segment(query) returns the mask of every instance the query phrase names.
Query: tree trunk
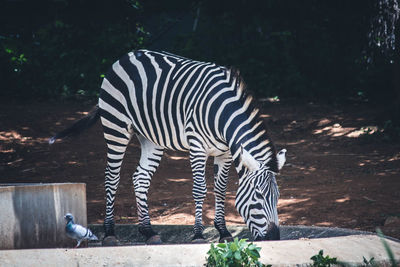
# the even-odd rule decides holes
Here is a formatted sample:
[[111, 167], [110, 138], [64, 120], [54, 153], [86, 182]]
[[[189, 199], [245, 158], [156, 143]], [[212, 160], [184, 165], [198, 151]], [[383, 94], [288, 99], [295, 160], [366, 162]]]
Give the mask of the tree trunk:
[[393, 61], [394, 59], [393, 68], [393, 83], [395, 96], [394, 105], [395, 116], [394, 116], [396, 120], [400, 120], [400, 20], [398, 19], [395, 26], [395, 51]]

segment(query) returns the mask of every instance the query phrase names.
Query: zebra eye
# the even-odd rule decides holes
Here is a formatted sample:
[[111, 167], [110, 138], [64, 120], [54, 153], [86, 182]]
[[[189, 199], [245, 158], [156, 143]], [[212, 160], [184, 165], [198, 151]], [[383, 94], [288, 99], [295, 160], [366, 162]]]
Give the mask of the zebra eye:
[[263, 192], [261, 192], [256, 186], [255, 192], [255, 196], [259, 199], [265, 199]]
[[268, 194], [268, 188], [270, 187], [266, 186], [262, 185], [263, 186], [256, 186], [256, 192], [264, 197]]
[[259, 178], [256, 183], [255, 186], [256, 190], [258, 191], [264, 196], [268, 195], [269, 191], [271, 188], [272, 184], [274, 181], [274, 177], [272, 173], [268, 171], [264, 177], [264, 175], [260, 177]]

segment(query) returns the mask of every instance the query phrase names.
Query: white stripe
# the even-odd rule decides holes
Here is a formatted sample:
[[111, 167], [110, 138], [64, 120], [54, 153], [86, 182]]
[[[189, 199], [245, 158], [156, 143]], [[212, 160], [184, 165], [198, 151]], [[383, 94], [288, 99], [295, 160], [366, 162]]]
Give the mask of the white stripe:
[[157, 62], [156, 63], [155, 59], [150, 53], [146, 52], [146, 55], [149, 57], [151, 62], [154, 67], [156, 74], [156, 78], [153, 89], [152, 105], [153, 119], [155, 122], [156, 131], [158, 135], [159, 145], [161, 146], [165, 146], [164, 139], [162, 135], [162, 131], [160, 127], [158, 118], [157, 117], [158, 112], [156, 109], [156, 104], [158, 88], [161, 74], [161, 69]]
[[125, 116], [127, 115], [121, 113], [102, 99], [100, 97], [99, 102], [99, 107], [104, 110], [105, 110], [112, 115], [122, 121], [128, 125], [131, 125], [133, 122], [134, 121], [129, 118]]
[[255, 124], [252, 128], [241, 135], [240, 137], [236, 138], [235, 138], [237, 134], [242, 128], [243, 126], [248, 124], [253, 120], [257, 113], [258, 112], [252, 112], [250, 116], [243, 122], [237, 127], [232, 135], [232, 139], [229, 141], [229, 145], [230, 147], [235, 139], [238, 141], [235, 143], [240, 143], [240, 140], [245, 136], [248, 134], [253, 132], [262, 122], [260, 121]]
[[[215, 64], [211, 64], [213, 65], [210, 65], [210, 69], [206, 68], [204, 68], [204, 71], [207, 70], [207, 74], [202, 74], [205, 72], [202, 72], [199, 76], [199, 78], [202, 78], [202, 80], [199, 86], [196, 86], [197, 91], [196, 92], [190, 101], [188, 105], [189, 108], [192, 107], [192, 106], [195, 101], [197, 105], [200, 99], [198, 97], [206, 87], [204, 84], [206, 81], [208, 85], [208, 83], [210, 79], [208, 76], [210, 73], [211, 72], [214, 70]], [[190, 95], [192, 91], [192, 90], [187, 94], [187, 95], [185, 99], [184, 104], [186, 107], [186, 100]], [[196, 87], [193, 86], [192, 89]], [[198, 79], [196, 82], [197, 83]]]
[[131, 135], [126, 129], [119, 126], [110, 121], [103, 117], [101, 119], [103, 125], [107, 127], [117, 131], [125, 136], [126, 136], [127, 139], [130, 139], [131, 137]]
[[[190, 71], [196, 66], [192, 65], [184, 71], [178, 79], [179, 80], [175, 81], [170, 95], [170, 99], [168, 101], [168, 113], [170, 114], [169, 119], [169, 123], [171, 127], [172, 137], [172, 142], [178, 150], [183, 150], [184, 148], [180, 146], [177, 140], [180, 135], [181, 129], [183, 132], [183, 122], [181, 118], [180, 117], [180, 103], [179, 94], [178, 96], [177, 103], [173, 103], [173, 98], [176, 92], [178, 86], [180, 82], [184, 77], [184, 75]], [[186, 86], [188, 82], [188, 79], [186, 79], [185, 84], [177, 90], [180, 90], [180, 94], [184, 91]], [[178, 124], [174, 123], [172, 113], [174, 109], [177, 117], [177, 123]], [[184, 68], [182, 65], [178, 71], [182, 70]], [[173, 105], [175, 105], [175, 108], [173, 108]]]
[[[146, 136], [152, 140], [156, 140], [153, 128], [149, 122], [150, 122], [147, 105], [147, 91], [148, 87], [147, 80], [147, 76], [143, 67], [143, 65], [140, 61], [136, 60], [136, 57], [130, 57], [130, 59], [131, 63], [137, 67], [141, 81], [142, 85], [142, 103], [145, 116], [145, 122], [142, 122], [142, 119], [139, 112], [136, 113], [140, 124], [141, 124], [143, 131], [147, 133]], [[124, 78], [129, 79], [129, 83], [131, 84], [133, 91], [132, 89], [131, 99], [133, 94], [134, 95], [135, 95], [134, 90], [134, 85], [132, 80], [128, 77], [130, 76]], [[145, 125], [141, 123], [144, 123], [149, 124], [150, 136], [148, 134]], [[138, 103], [135, 97], [136, 104], [140, 103], [139, 102]], [[136, 108], [135, 104], [133, 108]], [[124, 73], [126, 74], [125, 70]]]
[[[182, 97], [185, 90], [189, 81], [190, 81], [196, 72], [199, 68], [205, 65], [205, 64], [200, 62], [193, 65], [194, 68], [189, 75], [179, 92], [177, 99], [177, 107], [176, 112], [177, 110], [178, 130], [181, 137], [181, 142], [185, 149], [186, 149], [190, 148], [185, 137], [184, 139], [184, 125], [191, 113], [186, 117], [186, 111], [185, 109], [183, 113], [185, 117], [181, 119], [180, 112], [183, 107], [183, 109], [185, 108], [184, 103], [182, 105]], [[195, 83], [194, 83], [191, 89], [193, 89]], [[189, 67], [188, 69], [185, 73], [190, 69]]]
[[235, 117], [244, 113], [248, 108], [251, 102], [251, 98], [247, 98], [243, 106], [239, 109], [234, 112], [230, 117], [226, 123], [226, 124], [223, 131], [224, 136], [226, 136], [226, 134], [227, 130], [231, 123], [234, 119]]
[[105, 133], [104, 132], [104, 136], [106, 140], [108, 140], [116, 142], [121, 144], [125, 144], [125, 145], [129, 143], [129, 140], [117, 137], [116, 136]]
[[[233, 89], [229, 87], [227, 89], [218, 91], [217, 94], [213, 95], [211, 99], [208, 102], [206, 108], [206, 113], [204, 117], [204, 120], [200, 120], [202, 127], [202, 129], [205, 129], [210, 135], [211, 131], [209, 125], [209, 116], [210, 108], [213, 103], [216, 99], [216, 96], [221, 94], [222, 93]], [[215, 92], [212, 90], [221, 84], [226, 83], [229, 81], [229, 75], [227, 75], [224, 80], [219, 80], [217, 83], [213, 84], [207, 92], [203, 97], [199, 108], [201, 110], [203, 110], [203, 107], [208, 95]], [[212, 137], [214, 136], [208, 136], [211, 138], [215, 141], [215, 144], [219, 144], [218, 143], [215, 138]], [[224, 76], [223, 72], [222, 75], [217, 75], [211, 78], [210, 79], [210, 80], [214, 78], [215, 77]], [[218, 135], [218, 127], [216, 127], [215, 130]], [[215, 118], [215, 121], [217, 121], [217, 118]], [[219, 136], [222, 140], [221, 136]]]
[[165, 62], [170, 66], [171, 66], [171, 68], [168, 72], [166, 79], [166, 81], [162, 90], [161, 100], [160, 103], [160, 107], [161, 119], [164, 131], [163, 130], [165, 137], [165, 146], [169, 148], [173, 148], [171, 146], [171, 138], [169, 135], [166, 121], [166, 117], [169, 115], [164, 113], [164, 108], [166, 95], [168, 84], [171, 80], [170, 78], [173, 68], [174, 70], [175, 65], [165, 57], [164, 58]]

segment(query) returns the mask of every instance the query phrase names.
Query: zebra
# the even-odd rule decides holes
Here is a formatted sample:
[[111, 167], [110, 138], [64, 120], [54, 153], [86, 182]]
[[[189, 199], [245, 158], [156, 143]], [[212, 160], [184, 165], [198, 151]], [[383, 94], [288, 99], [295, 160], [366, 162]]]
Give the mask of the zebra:
[[277, 153], [269, 136], [251, 95], [247, 93], [243, 79], [236, 69], [217, 65], [213, 63], [197, 61], [169, 53], [145, 50], [137, 50], [126, 54], [113, 64], [103, 79], [98, 103], [91, 112], [68, 128], [57, 134], [49, 140], [50, 144], [67, 136], [83, 131], [100, 118], [104, 131], [104, 135], [107, 146], [107, 164], [105, 172], [106, 212], [104, 223], [105, 239], [110, 238], [115, 241], [114, 224], [114, 201], [120, 178], [120, 169], [127, 146], [133, 135], [136, 135], [141, 146], [141, 154], [138, 166], [132, 177], [137, 204], [139, 231], [146, 239], [148, 243], [161, 243], [161, 237], [152, 229], [147, 202], [147, 195], [153, 175], [159, 165], [165, 149], [188, 152], [193, 175], [193, 197], [195, 204], [195, 223], [193, 227], [193, 242], [204, 242], [202, 218], [202, 208], [206, 193], [205, 167], [208, 157], [214, 157], [215, 228], [219, 231], [220, 242], [233, 240], [226, 226], [224, 209], [229, 169], [233, 162], [239, 177], [235, 206], [249, 228], [254, 240], [280, 240], [280, 235], [277, 208], [279, 193], [276, 177], [285, 162], [286, 148]]

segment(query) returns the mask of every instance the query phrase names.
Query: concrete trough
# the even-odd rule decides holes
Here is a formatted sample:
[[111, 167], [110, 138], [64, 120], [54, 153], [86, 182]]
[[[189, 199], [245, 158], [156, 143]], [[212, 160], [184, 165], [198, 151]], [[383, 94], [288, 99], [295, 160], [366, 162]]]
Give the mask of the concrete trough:
[[71, 247], [75, 244], [74, 240], [69, 239], [65, 234], [65, 224], [64, 215], [69, 212], [73, 214], [78, 224], [87, 225], [86, 194], [86, 185], [83, 183], [55, 183], [53, 184], [47, 183], [45, 184], [0, 184], [0, 249], [52, 248]]

